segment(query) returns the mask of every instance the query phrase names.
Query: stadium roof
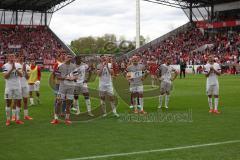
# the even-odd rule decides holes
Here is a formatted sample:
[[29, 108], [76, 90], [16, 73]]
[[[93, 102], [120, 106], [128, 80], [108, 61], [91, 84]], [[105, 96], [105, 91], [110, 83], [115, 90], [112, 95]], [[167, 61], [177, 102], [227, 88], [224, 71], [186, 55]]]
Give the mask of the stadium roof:
[[[76, 0], [0, 0], [0, 9], [9, 10], [23, 10], [23, 11], [27, 10], [39, 12], [43, 12], [47, 11], [52, 13], [75, 1]], [[239, 1], [240, 0], [143, 0], [150, 2], [169, 6], [179, 8], [189, 8], [189, 5], [192, 1], [193, 5], [192, 7], [204, 7], [209, 6], [213, 4], [219, 4], [223, 3]]]
[[160, 4], [173, 7], [178, 8], [180, 8], [185, 9], [190, 7], [190, 3], [192, 2], [192, 6], [193, 8], [200, 7], [205, 7], [218, 4], [233, 2], [240, 1], [240, 0], [144, 0], [144, 1]]
[[52, 13], [75, 1], [76, 0], [0, 0], [0, 9], [9, 10], [21, 10], [25, 11], [27, 10], [39, 12], [52, 12]]

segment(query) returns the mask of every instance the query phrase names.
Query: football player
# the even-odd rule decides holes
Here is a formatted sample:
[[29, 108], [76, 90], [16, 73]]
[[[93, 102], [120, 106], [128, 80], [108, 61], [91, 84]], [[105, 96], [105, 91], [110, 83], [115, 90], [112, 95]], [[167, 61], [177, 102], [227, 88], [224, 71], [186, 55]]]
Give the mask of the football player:
[[153, 57], [150, 63], [149, 64], [149, 69], [151, 77], [152, 87], [152, 88], [156, 85], [157, 75], [157, 70], [159, 66], [158, 65], [155, 58]]
[[127, 80], [128, 80], [130, 84], [131, 100], [131, 104], [130, 108], [134, 108], [134, 113], [137, 113], [146, 114], [145, 110], [144, 112], [143, 101], [143, 81], [145, 77], [146, 79], [147, 73], [145, 70], [145, 66], [139, 62], [139, 58], [137, 56], [133, 56], [132, 59], [132, 64], [127, 67]]
[[41, 74], [41, 70], [40, 66], [36, 65], [35, 60], [33, 59], [31, 59], [30, 64], [30, 70], [28, 82], [29, 86], [29, 90], [30, 102], [30, 106], [34, 105], [33, 91], [34, 92], [36, 92], [37, 103], [40, 104], [40, 95], [39, 91], [40, 87]]
[[23, 124], [25, 123], [20, 120], [20, 107], [18, 103], [22, 98], [21, 88], [20, 79], [22, 76], [22, 69], [20, 64], [18, 63], [16, 63], [15, 54], [11, 53], [12, 54], [8, 54], [8, 61], [7, 63], [3, 65], [3, 74], [5, 81], [5, 90], [4, 97], [6, 101], [6, 122], [6, 126], [9, 126], [10, 124], [11, 110], [12, 100], [13, 102], [14, 109], [16, 108], [15, 112], [16, 118], [16, 124]]
[[72, 57], [71, 55], [66, 55], [65, 62], [61, 65], [58, 68], [56, 72], [57, 72], [57, 77], [60, 82], [59, 89], [57, 97], [57, 106], [55, 110], [55, 113], [54, 118], [51, 122], [51, 124], [58, 124], [59, 122], [58, 117], [60, 113], [60, 109], [62, 105], [62, 101], [66, 99], [66, 109], [65, 120], [65, 124], [69, 125], [73, 122], [70, 121], [70, 110], [73, 100], [74, 96], [74, 92], [75, 82], [77, 78], [76, 72], [75, 74], [74, 71], [76, 69], [75, 64], [71, 63]]
[[117, 113], [115, 104], [114, 99], [114, 93], [113, 88], [112, 77], [114, 74], [111, 63], [108, 63], [108, 58], [103, 55], [100, 58], [101, 63], [97, 66], [97, 73], [99, 77], [99, 90], [100, 94], [101, 104], [103, 111], [103, 117], [107, 116], [105, 102], [107, 96], [109, 96], [110, 100], [110, 102], [114, 116], [119, 117], [118, 113]]
[[[28, 111], [28, 100], [29, 94], [28, 81], [27, 81], [29, 78], [30, 67], [29, 65], [25, 63], [25, 58], [23, 54], [19, 54], [18, 61], [18, 62], [21, 66], [22, 70], [21, 73], [22, 71], [22, 77], [20, 78], [21, 88], [22, 95], [23, 99], [24, 113], [24, 119], [27, 120], [32, 120], [32, 117], [29, 116]], [[21, 106], [21, 101], [20, 99], [19, 106]]]
[[[163, 97], [165, 94], [165, 108], [168, 109], [168, 105], [170, 96], [170, 93], [172, 89], [172, 83], [176, 78], [178, 74], [176, 70], [172, 67], [170, 66], [172, 59], [171, 61], [171, 57], [167, 57], [166, 59], [166, 63], [161, 65], [158, 70], [159, 74], [158, 74], [161, 85], [160, 86], [159, 106], [158, 109], [162, 108]], [[175, 75], [172, 75], [173, 74]]]
[[[92, 117], [94, 116], [91, 111], [91, 103], [89, 95], [88, 87], [87, 83], [89, 79], [91, 76], [90, 68], [89, 68], [88, 64], [87, 64], [83, 62], [81, 57], [79, 56], [77, 56], [75, 57], [76, 61], [76, 69], [78, 73], [78, 77], [76, 83], [76, 85], [74, 93], [74, 100], [73, 105], [76, 109], [77, 111], [76, 115], [80, 114], [79, 103], [78, 98], [80, 93], [83, 94], [87, 108], [88, 115]], [[87, 74], [88, 76], [88, 77], [86, 76]]]
[[[206, 85], [206, 90], [208, 98], [209, 108], [210, 108], [209, 112], [212, 113], [219, 114], [220, 112], [218, 111], [219, 95], [219, 87], [218, 76], [222, 75], [221, 74], [221, 68], [219, 64], [215, 62], [214, 61], [214, 56], [212, 55], [211, 54], [208, 58], [208, 62], [204, 67], [204, 72], [207, 78]], [[213, 106], [213, 101], [212, 103], [213, 98], [214, 96], [214, 109]]]

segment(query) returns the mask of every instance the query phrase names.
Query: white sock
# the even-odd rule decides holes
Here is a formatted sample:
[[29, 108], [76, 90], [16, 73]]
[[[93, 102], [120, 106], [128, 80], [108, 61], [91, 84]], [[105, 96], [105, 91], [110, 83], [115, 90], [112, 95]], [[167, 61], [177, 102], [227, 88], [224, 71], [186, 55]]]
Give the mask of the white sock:
[[100, 102], [102, 107], [102, 109], [105, 115], [106, 112], [106, 108], [105, 101], [101, 100]]
[[165, 95], [165, 106], [168, 106], [170, 96], [169, 95]]
[[210, 109], [213, 109], [212, 102], [212, 98], [209, 98], [208, 96], [208, 102]]
[[138, 98], [134, 98], [134, 102], [135, 102], [134, 108], [137, 109], [138, 103]]
[[79, 105], [76, 105], [75, 107], [78, 113], [79, 111], [80, 113], [80, 109]]
[[16, 109], [12, 109], [12, 116], [16, 116]]
[[215, 98], [214, 100], [214, 104], [215, 110], [218, 110], [218, 106], [219, 98]]
[[114, 102], [110, 102], [111, 107], [114, 114], [118, 113], [116, 111], [115, 103]]
[[20, 108], [18, 107], [16, 107], [16, 120], [19, 120], [20, 118]]
[[56, 114], [54, 114], [54, 119], [58, 120], [56, 119], [58, 119], [58, 115]]
[[75, 106], [79, 105], [78, 102], [78, 100], [74, 99], [73, 102], [73, 107], [77, 107]]
[[70, 114], [66, 114], [65, 119], [69, 120], [70, 116]]
[[91, 112], [91, 103], [90, 99], [85, 99], [85, 102], [87, 107], [87, 111], [90, 112]]
[[152, 87], [154, 87], [154, 80], [152, 78]]
[[24, 112], [24, 116], [28, 116], [28, 109], [25, 109]]
[[143, 98], [139, 98], [140, 105], [141, 107], [141, 111], [143, 111], [143, 104], [144, 106]]
[[30, 98], [30, 104], [34, 104], [34, 98]]
[[159, 98], [159, 106], [162, 107], [163, 97], [163, 95], [160, 95]]
[[11, 114], [11, 108], [6, 106], [5, 110], [6, 112], [6, 116], [7, 120], [10, 120]]

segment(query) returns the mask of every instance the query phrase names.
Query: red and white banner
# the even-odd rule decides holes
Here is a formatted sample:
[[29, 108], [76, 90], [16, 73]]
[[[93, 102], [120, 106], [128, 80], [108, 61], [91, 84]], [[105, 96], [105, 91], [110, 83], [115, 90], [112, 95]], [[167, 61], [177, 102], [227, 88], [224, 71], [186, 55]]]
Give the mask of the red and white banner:
[[46, 26], [42, 25], [16, 25], [4, 24], [0, 24], [0, 28], [16, 28], [16, 27], [21, 29], [28, 28], [42, 29]]
[[209, 22], [200, 21], [196, 22], [196, 26], [199, 28], [207, 29], [214, 28], [218, 28], [229, 27], [240, 26], [240, 22], [239, 20], [235, 20], [233, 21], [229, 21], [219, 22], [207, 23]]

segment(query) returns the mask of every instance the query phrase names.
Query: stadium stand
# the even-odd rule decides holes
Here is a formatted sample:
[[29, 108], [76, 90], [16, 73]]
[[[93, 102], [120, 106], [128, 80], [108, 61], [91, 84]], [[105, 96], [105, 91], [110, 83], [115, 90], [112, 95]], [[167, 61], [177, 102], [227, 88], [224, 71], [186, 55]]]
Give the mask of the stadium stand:
[[[180, 61], [184, 60], [188, 65], [202, 65], [206, 63], [208, 54], [214, 54], [217, 62], [221, 64], [224, 72], [235, 74], [239, 71], [240, 53], [240, 26], [239, 1], [212, 1], [212, 5], [207, 1], [182, 1], [181, 8], [185, 5], [186, 9], [183, 10], [189, 18], [190, 22], [158, 38], [126, 54], [122, 61], [127, 62], [133, 55], [137, 55], [141, 57], [143, 62], [147, 63], [155, 57], [160, 65], [165, 58], [166, 57], [172, 57], [174, 65], [179, 65]], [[191, 5], [199, 5], [192, 8], [187, 6], [188, 3], [194, 3]], [[198, 67], [198, 73], [202, 70], [200, 66]], [[166, 6], [171, 4], [166, 2]]]
[[4, 59], [6, 53], [13, 52], [20, 52], [24, 54], [29, 59], [35, 59], [39, 62], [37, 63], [43, 64], [44, 68], [51, 68], [51, 67], [55, 62], [55, 58], [58, 53], [63, 52], [67, 52], [61, 43], [47, 26], [21, 26], [7, 25], [4, 25], [0, 26], [0, 47], [1, 59], [0, 63], [4, 65], [5, 57]]
[[138, 51], [130, 55], [136, 55], [141, 56], [144, 62], [151, 61], [153, 57], [157, 59], [159, 63], [167, 57], [172, 57], [173, 61], [173, 64], [178, 65], [182, 59], [183, 60], [186, 61], [187, 65], [201, 65], [207, 63], [207, 57], [210, 53], [215, 55], [217, 61], [221, 63], [224, 66], [228, 66], [229, 70], [224, 71], [233, 73], [232, 67], [239, 63], [240, 43], [240, 33], [238, 28], [234, 31], [225, 30], [219, 31], [213, 30], [204, 32], [200, 29], [195, 27], [189, 27], [184, 30], [176, 34], [177, 35], [170, 36], [157, 44], [143, 48], [138, 49]]

